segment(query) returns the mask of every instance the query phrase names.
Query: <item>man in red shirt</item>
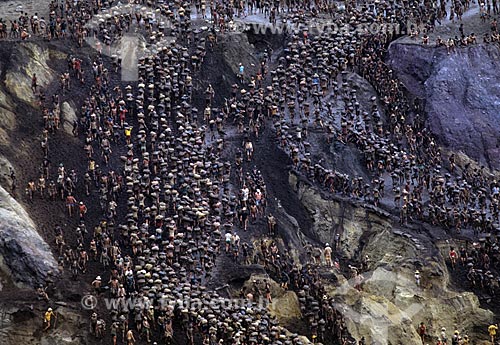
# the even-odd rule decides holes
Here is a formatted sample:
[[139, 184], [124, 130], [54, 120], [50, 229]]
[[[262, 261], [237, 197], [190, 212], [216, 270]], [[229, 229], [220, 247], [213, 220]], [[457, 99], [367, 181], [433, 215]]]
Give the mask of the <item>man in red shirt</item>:
[[86, 205], [82, 202], [80, 202], [79, 205], [80, 220], [83, 220], [86, 213], [87, 213], [87, 209]]

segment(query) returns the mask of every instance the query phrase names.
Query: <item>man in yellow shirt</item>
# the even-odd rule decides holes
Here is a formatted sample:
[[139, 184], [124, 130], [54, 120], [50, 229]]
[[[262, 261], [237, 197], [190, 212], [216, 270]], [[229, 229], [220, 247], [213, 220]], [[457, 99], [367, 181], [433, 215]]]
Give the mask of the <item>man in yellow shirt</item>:
[[44, 318], [44, 322], [45, 328], [44, 326], [44, 331], [47, 331], [51, 326], [52, 317], [54, 317], [55, 319], [56, 315], [54, 313], [52, 308], [48, 308], [47, 312], [45, 312]]
[[125, 137], [127, 145], [129, 145], [131, 141], [132, 126], [131, 128], [131, 126], [127, 126], [124, 131], [125, 135]]
[[494, 344], [494, 342], [498, 328], [498, 326], [497, 324], [493, 324], [488, 327], [489, 336], [490, 334], [492, 344]]

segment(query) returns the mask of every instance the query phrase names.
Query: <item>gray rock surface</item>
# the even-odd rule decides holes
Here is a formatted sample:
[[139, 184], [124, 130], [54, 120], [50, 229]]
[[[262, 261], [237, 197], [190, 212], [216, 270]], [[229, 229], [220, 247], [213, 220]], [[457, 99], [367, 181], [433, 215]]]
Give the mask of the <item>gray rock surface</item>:
[[12, 182], [10, 176], [10, 172], [13, 167], [11, 163], [4, 157], [0, 155], [0, 185], [8, 189], [10, 189]]
[[426, 109], [431, 130], [445, 147], [454, 151], [461, 151], [481, 164], [496, 170], [500, 169], [500, 49], [497, 45], [476, 45], [464, 48], [458, 48], [455, 53], [448, 55], [445, 48], [426, 47], [414, 44], [396, 42], [390, 45], [388, 62], [407, 87], [416, 97], [426, 99]]
[[61, 111], [63, 123], [63, 128], [66, 133], [70, 135], [72, 135], [73, 125], [74, 121], [77, 120], [77, 116], [75, 111], [72, 105], [71, 105], [67, 102], [63, 102], [61, 105]]
[[38, 283], [43, 283], [45, 279], [50, 273], [55, 274], [58, 272], [57, 263], [48, 245], [41, 237], [38, 233], [35, 225], [21, 205], [7, 193], [3, 187], [0, 187], [0, 270], [11, 276], [12, 280], [18, 285], [24, 285], [33, 286]]

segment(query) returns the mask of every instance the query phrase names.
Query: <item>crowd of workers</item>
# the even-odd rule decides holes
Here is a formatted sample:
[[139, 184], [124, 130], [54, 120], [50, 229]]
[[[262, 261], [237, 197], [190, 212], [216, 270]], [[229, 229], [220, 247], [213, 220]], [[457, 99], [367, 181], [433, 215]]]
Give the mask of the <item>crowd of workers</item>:
[[[122, 342], [131, 345], [142, 340], [172, 343], [176, 329], [190, 342], [249, 344], [302, 344], [300, 336], [287, 332], [258, 300], [258, 295], [272, 301], [270, 282], [254, 283], [251, 289], [240, 292], [247, 305], [206, 304], [203, 308], [187, 308], [184, 303], [211, 301], [229, 297], [205, 288], [225, 255], [240, 265], [261, 264], [283, 289], [296, 290], [312, 342], [334, 341], [345, 345], [352, 341], [342, 316], [336, 309], [319, 275], [318, 264], [339, 268], [338, 260], [332, 259], [343, 234], [337, 234], [333, 250], [328, 244], [307, 264], [296, 263], [274, 239], [279, 236], [278, 221], [268, 209], [267, 190], [263, 175], [253, 167], [255, 145], [263, 128], [270, 125], [281, 148], [289, 155], [295, 170], [332, 193], [361, 200], [377, 207], [398, 209], [400, 222], [426, 221], [457, 232], [471, 229], [478, 240], [472, 247], [449, 252], [452, 266], [463, 265], [472, 286], [495, 296], [498, 291], [498, 205], [500, 196], [498, 182], [482, 168], [458, 165], [454, 156], [445, 157], [425, 124], [422, 102], [408, 100], [403, 85], [384, 62], [384, 55], [395, 34], [387, 30], [376, 33], [326, 31], [315, 36], [300, 28], [290, 34], [282, 57], [275, 58], [270, 51], [260, 57], [255, 74], [249, 73], [240, 63], [238, 79], [229, 91], [208, 86], [202, 91], [194, 86], [209, 46], [213, 48], [232, 20], [255, 14], [264, 16], [272, 22], [285, 17], [300, 24], [324, 15], [354, 27], [360, 23], [408, 21], [433, 27], [447, 16], [446, 2], [427, 1], [422, 4], [381, 2], [362, 4], [347, 2], [342, 12], [333, 1], [260, 1], [256, 0], [153, 4], [142, 0], [133, 5], [153, 5], [174, 24], [169, 27], [138, 11], [111, 15], [88, 26], [101, 10], [113, 5], [108, 1], [51, 2], [47, 24], [43, 17], [23, 15], [8, 28], [4, 21], [0, 28], [1, 37], [28, 39], [29, 35], [68, 39], [81, 48], [85, 38], [95, 36], [107, 46], [133, 28], [148, 33], [149, 43], [157, 45], [157, 53], [138, 59], [139, 82], [124, 85], [112, 79], [121, 64], [115, 55], [110, 67], [99, 53], [92, 57], [90, 70], [85, 70], [79, 57], [69, 57], [67, 71], [61, 75], [61, 92], [46, 97], [33, 76], [32, 87], [41, 104], [44, 127], [41, 145], [44, 157], [39, 176], [29, 181], [26, 190], [30, 200], [42, 199], [65, 203], [69, 218], [78, 218], [75, 229], [54, 229], [60, 267], [76, 279], [95, 265], [101, 273], [91, 282], [96, 294], [121, 300], [105, 315], [91, 314], [91, 331], [98, 339], [110, 335], [114, 344]], [[76, 81], [82, 84], [88, 79], [93, 83], [73, 126], [73, 135], [83, 138], [82, 159], [86, 159], [85, 172], [67, 171], [64, 163], [51, 164], [50, 136], [59, 129], [61, 100]], [[312, 154], [319, 143], [313, 139], [324, 133], [328, 142], [355, 146], [362, 152], [369, 179], [338, 170]], [[366, 105], [349, 80], [355, 70], [373, 85], [382, 102], [375, 97]], [[226, 133], [234, 123], [242, 144], [231, 160], [225, 159]], [[267, 227], [266, 240], [251, 242], [245, 232], [255, 230], [263, 221]], [[449, 19], [460, 18], [471, 3], [454, 0]], [[211, 27], [205, 34], [192, 25], [192, 18], [210, 18]], [[487, 2], [484, 17], [497, 15], [497, 4]], [[218, 92], [231, 95], [225, 104], [216, 104]], [[499, 41], [493, 17], [489, 41]], [[45, 316], [47, 330], [54, 318], [51, 309]], [[44, 287], [39, 288], [40, 297], [48, 299]], [[163, 44], [164, 36], [172, 36], [176, 40]], [[133, 309], [124, 301], [134, 299]], [[183, 302], [161, 304], [165, 300]], [[361, 281], [354, 286], [361, 291]]]

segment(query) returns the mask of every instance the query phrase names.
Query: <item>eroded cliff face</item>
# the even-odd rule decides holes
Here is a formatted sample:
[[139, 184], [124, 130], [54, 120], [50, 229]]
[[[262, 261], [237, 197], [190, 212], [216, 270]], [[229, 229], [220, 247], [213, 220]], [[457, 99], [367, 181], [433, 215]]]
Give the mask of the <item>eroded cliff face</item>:
[[[337, 302], [337, 308], [343, 312], [350, 332], [357, 340], [364, 336], [369, 344], [401, 344], [418, 345], [422, 343], [416, 329], [420, 322], [425, 322], [431, 334], [438, 334], [441, 328], [466, 330], [471, 336], [475, 332], [485, 333], [477, 327], [487, 324], [493, 320], [493, 313], [480, 308], [478, 298], [471, 292], [456, 292], [449, 285], [449, 272], [439, 248], [446, 243], [428, 234], [425, 228], [401, 228], [390, 215], [379, 210], [334, 198], [326, 201], [315, 188], [299, 181], [295, 175], [291, 174], [289, 182], [298, 194], [302, 203], [314, 218], [314, 232], [320, 241], [333, 243], [336, 231], [341, 234], [343, 252], [348, 260], [356, 260], [368, 256], [368, 270], [362, 274], [361, 292], [354, 287], [360, 282], [353, 278], [345, 278], [337, 273], [338, 284], [328, 286], [329, 293], [334, 296]], [[417, 286], [413, 275], [417, 269], [421, 272], [421, 285]]]
[[488, 167], [496, 170], [500, 169], [500, 125], [500, 48], [496, 45], [476, 45], [464, 48], [459, 48], [449, 56], [445, 48], [426, 47], [414, 44], [396, 42], [392, 43], [389, 49], [388, 62], [409, 91], [418, 98], [425, 100], [430, 128], [441, 143], [450, 150], [463, 152], [473, 159]]

